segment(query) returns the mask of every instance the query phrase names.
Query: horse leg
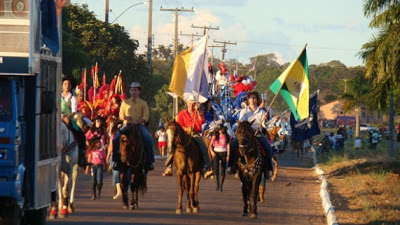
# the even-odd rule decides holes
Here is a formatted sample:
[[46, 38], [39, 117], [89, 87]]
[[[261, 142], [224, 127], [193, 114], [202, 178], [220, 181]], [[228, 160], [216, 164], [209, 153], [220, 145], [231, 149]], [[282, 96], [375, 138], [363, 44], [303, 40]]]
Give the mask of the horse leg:
[[62, 218], [63, 218], [67, 217], [68, 213], [67, 207], [68, 203], [68, 186], [70, 182], [71, 173], [70, 171], [66, 174], [64, 174], [63, 184], [62, 191], [62, 198], [60, 199], [62, 207], [61, 208], [59, 217]]
[[127, 172], [125, 171], [121, 171], [120, 176], [121, 187], [122, 191], [122, 199], [123, 209], [128, 209], [128, 201], [127, 190], [128, 192]]
[[79, 173], [79, 166], [80, 165], [76, 164], [73, 166], [72, 177], [71, 184], [70, 195], [70, 199], [68, 207], [68, 211], [69, 213], [73, 213], [75, 211], [74, 202], [74, 196], [76, 185], [77, 180]]
[[130, 199], [131, 197], [130, 203], [130, 207], [128, 207], [132, 210], [136, 209], [138, 205], [137, 203], [138, 193], [137, 178], [133, 172], [132, 170], [131, 177], [131, 181], [130, 188], [131, 194]]
[[257, 180], [252, 182], [252, 185], [250, 193], [250, 202], [251, 218], [255, 219], [256, 217], [257, 219], [257, 198], [259, 191], [259, 186], [260, 182], [257, 182]]
[[186, 205], [186, 211], [187, 213], [191, 213], [191, 187], [190, 176], [188, 175], [184, 175], [183, 180], [184, 184], [182, 185], [184, 185], [184, 189], [186, 193], [187, 198]]
[[248, 206], [249, 208], [248, 201], [248, 193], [247, 184], [242, 181], [242, 191], [243, 203], [243, 207], [242, 216], [247, 216], [248, 214]]
[[182, 176], [184, 176], [178, 173], [177, 174], [178, 191], [178, 205], [176, 210], [176, 214], [182, 214], [182, 196], [183, 192], [182, 187]]
[[199, 171], [194, 174], [194, 182], [193, 186], [194, 192], [194, 199], [192, 199], [193, 207], [193, 213], [198, 213], [199, 211], [199, 202], [198, 198], [199, 184], [201, 177], [201, 172]]
[[275, 181], [277, 176], [278, 168], [278, 161], [276, 156], [274, 156], [273, 155], [272, 160], [274, 164], [274, 170], [273, 175], [271, 179], [271, 181]]

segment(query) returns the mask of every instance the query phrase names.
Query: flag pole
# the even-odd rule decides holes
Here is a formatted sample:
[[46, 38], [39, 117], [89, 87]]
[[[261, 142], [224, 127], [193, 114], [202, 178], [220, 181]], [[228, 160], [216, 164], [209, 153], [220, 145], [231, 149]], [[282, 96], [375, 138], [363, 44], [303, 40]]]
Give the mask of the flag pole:
[[87, 90], [86, 85], [86, 78], [87, 74], [86, 67], [84, 69], [84, 101], [86, 101], [86, 88]]
[[[282, 87], [284, 83], [284, 81], [276, 93], [268, 108], [266, 112], [266, 114], [268, 114], [272, 106], [272, 105], [276, 99], [277, 96], [282, 88]], [[296, 62], [297, 60], [301, 55], [306, 48], [308, 44], [306, 43], [304, 47], [296, 59]], [[291, 68], [287, 73], [287, 74], [284, 80], [286, 81], [287, 76], [288, 76], [291, 71]], [[264, 120], [263, 123], [265, 122]]]
[[207, 29], [206, 36], [205, 45], [204, 45], [202, 61], [200, 71], [200, 76], [197, 88], [197, 97], [196, 101], [199, 102], [200, 90], [201, 83], [202, 77], [202, 75], [204, 71], [204, 67], [205, 57], [207, 57], [206, 52], [207, 45], [208, 39], [208, 31]]

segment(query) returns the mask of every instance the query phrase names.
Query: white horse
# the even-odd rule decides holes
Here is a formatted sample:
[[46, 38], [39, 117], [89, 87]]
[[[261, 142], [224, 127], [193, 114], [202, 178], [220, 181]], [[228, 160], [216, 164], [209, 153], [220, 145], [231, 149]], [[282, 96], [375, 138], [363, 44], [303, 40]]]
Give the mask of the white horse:
[[[79, 151], [77, 143], [72, 133], [62, 121], [61, 126], [61, 158], [60, 167], [58, 170], [57, 178], [58, 180], [58, 203], [59, 217], [64, 218], [70, 213], [74, 212], [74, 202], [75, 198], [74, 195], [78, 174], [78, 151]], [[57, 214], [57, 208], [56, 204], [52, 204], [52, 209], [50, 214], [50, 218], [54, 218]], [[69, 196], [69, 203], [68, 200], [68, 194]]]

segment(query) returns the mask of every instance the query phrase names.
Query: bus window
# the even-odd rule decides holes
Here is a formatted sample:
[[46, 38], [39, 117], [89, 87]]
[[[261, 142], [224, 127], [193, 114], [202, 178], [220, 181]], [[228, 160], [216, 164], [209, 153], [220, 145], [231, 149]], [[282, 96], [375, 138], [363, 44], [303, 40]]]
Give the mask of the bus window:
[[0, 78], [0, 122], [9, 121], [12, 119], [12, 100], [11, 96], [12, 92], [11, 91], [11, 82], [6, 78]]

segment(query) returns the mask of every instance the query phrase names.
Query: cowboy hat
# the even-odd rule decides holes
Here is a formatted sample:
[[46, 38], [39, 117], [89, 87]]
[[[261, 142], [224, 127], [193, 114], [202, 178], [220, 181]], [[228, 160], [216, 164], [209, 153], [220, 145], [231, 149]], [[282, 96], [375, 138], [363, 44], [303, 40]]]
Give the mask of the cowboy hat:
[[130, 86], [130, 88], [137, 88], [142, 89], [143, 88], [140, 84], [139, 82], [132, 82]]
[[189, 95], [187, 95], [185, 99], [186, 102], [190, 103], [194, 102], [198, 102], [197, 97], [195, 95], [191, 94]]

